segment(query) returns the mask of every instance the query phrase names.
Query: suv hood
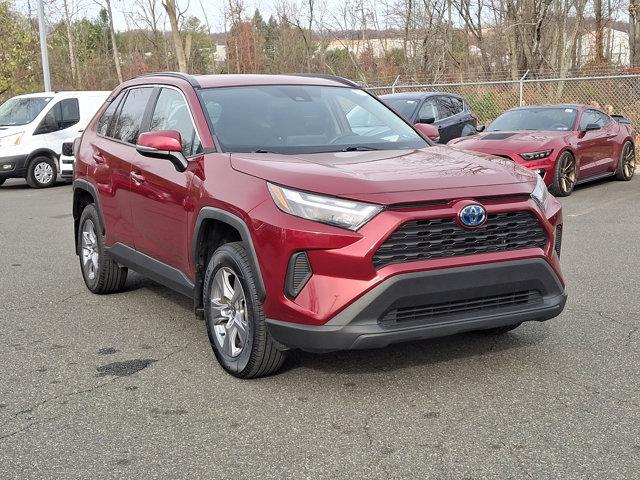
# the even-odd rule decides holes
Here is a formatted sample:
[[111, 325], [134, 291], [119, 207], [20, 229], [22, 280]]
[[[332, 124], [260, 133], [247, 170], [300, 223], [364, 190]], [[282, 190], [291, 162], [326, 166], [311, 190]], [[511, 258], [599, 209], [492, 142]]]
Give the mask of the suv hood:
[[[341, 152], [295, 155], [256, 153], [231, 153], [231, 164], [234, 169], [281, 185], [304, 190], [349, 198], [390, 203], [449, 198], [456, 196], [529, 194], [535, 186], [535, 174], [513, 162], [480, 153], [468, 152], [445, 146], [436, 146], [418, 150], [406, 150], [354, 152]], [[487, 192], [487, 187], [493, 187]]]

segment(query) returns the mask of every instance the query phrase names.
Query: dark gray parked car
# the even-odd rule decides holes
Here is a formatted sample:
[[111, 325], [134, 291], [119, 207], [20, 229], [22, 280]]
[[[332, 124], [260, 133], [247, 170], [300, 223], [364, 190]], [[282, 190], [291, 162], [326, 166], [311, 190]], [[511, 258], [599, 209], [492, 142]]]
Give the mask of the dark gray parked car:
[[380, 99], [413, 124], [420, 123], [432, 124], [437, 127], [440, 133], [439, 142], [445, 144], [451, 139], [474, 134], [476, 133], [477, 118], [463, 98], [454, 94], [435, 92], [407, 92], [393, 94], [381, 95]]

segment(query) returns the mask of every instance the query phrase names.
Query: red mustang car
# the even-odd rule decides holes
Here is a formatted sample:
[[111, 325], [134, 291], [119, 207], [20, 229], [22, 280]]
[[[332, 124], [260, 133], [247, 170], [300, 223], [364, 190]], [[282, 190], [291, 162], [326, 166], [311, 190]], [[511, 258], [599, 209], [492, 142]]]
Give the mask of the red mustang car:
[[634, 130], [628, 120], [621, 116], [610, 116], [591, 106], [583, 105], [548, 105], [522, 107], [509, 110], [501, 115], [481, 134], [452, 140], [448, 144], [467, 150], [486, 153], [510, 159], [539, 173], [555, 196], [569, 196], [576, 184], [615, 175], [618, 180], [629, 180], [633, 177], [635, 166]]

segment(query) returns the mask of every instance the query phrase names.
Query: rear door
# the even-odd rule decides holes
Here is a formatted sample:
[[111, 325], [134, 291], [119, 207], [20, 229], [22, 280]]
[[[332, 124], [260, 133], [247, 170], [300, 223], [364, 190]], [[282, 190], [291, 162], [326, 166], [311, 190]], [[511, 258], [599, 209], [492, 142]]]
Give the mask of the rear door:
[[[145, 157], [136, 153], [132, 158], [132, 209], [136, 232], [135, 246], [138, 251], [177, 269], [183, 272], [189, 271], [190, 248], [187, 235], [189, 216], [193, 209], [190, 202], [189, 191], [193, 177], [191, 171], [179, 172], [169, 160]], [[184, 155], [188, 158], [202, 154], [202, 145], [188, 104], [182, 92], [174, 87], [163, 86], [156, 88], [151, 103], [150, 120], [146, 131], [175, 130], [181, 134]]]
[[135, 143], [140, 132], [148, 103], [153, 91], [153, 87], [133, 87], [122, 92], [109, 104], [97, 123], [97, 134], [91, 143], [94, 170], [92, 175], [97, 184], [101, 199], [101, 206], [106, 225], [106, 243], [110, 246], [117, 242], [135, 248], [135, 235], [131, 207], [131, 178], [132, 162], [136, 155]]
[[445, 95], [436, 97], [436, 105], [439, 115], [439, 119], [437, 123], [440, 133], [440, 143], [446, 143], [451, 139], [460, 137], [464, 126], [463, 111], [463, 103], [457, 98]]

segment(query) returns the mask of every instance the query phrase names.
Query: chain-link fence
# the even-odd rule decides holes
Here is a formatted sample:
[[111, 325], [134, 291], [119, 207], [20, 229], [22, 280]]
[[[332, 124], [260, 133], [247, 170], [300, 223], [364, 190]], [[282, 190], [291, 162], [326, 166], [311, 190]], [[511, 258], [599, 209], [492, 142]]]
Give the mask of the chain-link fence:
[[566, 103], [592, 104], [610, 113], [626, 115], [636, 126], [640, 126], [640, 75], [625, 75], [586, 77], [530, 79], [525, 76], [519, 80], [456, 83], [424, 84], [410, 84], [397, 82], [393, 85], [370, 87], [369, 90], [378, 95], [414, 91], [433, 91], [453, 93], [463, 96], [479, 119], [479, 123], [486, 125], [507, 109], [522, 105]]

